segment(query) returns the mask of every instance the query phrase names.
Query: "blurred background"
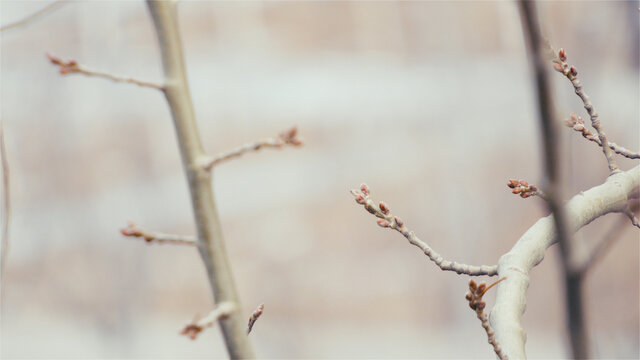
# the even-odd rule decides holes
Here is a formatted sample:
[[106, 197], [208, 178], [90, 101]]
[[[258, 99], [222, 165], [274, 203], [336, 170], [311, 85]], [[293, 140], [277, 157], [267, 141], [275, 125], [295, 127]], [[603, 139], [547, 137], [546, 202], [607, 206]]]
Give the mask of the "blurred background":
[[[182, 1], [179, 10], [190, 87], [205, 148], [212, 154], [298, 126], [305, 146], [252, 153], [216, 167], [213, 184], [234, 275], [247, 318], [260, 302], [266, 306], [251, 335], [258, 358], [495, 358], [480, 324], [464, 299], [468, 278], [441, 271], [398, 233], [377, 227], [375, 219], [354, 202], [348, 191], [366, 181], [375, 200], [383, 200], [419, 236], [447, 258], [474, 264], [494, 264], [546, 210], [540, 199], [520, 199], [505, 186], [508, 178], [523, 178], [538, 185], [542, 178], [536, 110], [517, 6], [512, 2], [245, 2]], [[195, 342], [177, 333], [195, 315], [209, 312], [212, 301], [201, 259], [194, 248], [149, 244], [119, 235], [129, 219], [150, 230], [182, 234], [195, 234], [190, 203], [168, 107], [161, 92], [79, 75], [61, 76], [45, 57], [45, 51], [95, 69], [156, 82], [163, 78], [154, 28], [143, 1], [70, 1], [32, 24], [1, 33], [1, 111], [11, 175], [10, 251], [5, 270], [2, 307], [2, 357], [7, 358], [220, 358], [227, 356], [218, 327], [205, 331]], [[598, 112], [610, 139], [633, 150], [640, 148], [638, 62], [638, 2], [541, 2], [541, 20], [553, 46], [565, 48]], [[595, 355], [606, 358], [639, 358], [639, 232], [626, 223], [615, 246], [589, 273], [586, 284], [589, 328]], [[533, 270], [524, 322], [529, 358], [569, 357], [556, 246], [552, 248], [543, 262]], [[566, 174], [571, 195], [603, 182], [609, 170], [599, 148], [563, 126]], [[566, 118], [571, 110], [587, 117], [568, 80], [553, 72], [554, 88], [559, 115]], [[51, 2], [1, 1], [0, 24], [8, 24], [35, 12]], [[595, 221], [577, 234], [590, 244], [608, 234], [621, 215], [613, 214]], [[616, 157], [623, 170], [636, 166], [637, 162]], [[494, 292], [487, 295], [488, 308], [493, 305]]]

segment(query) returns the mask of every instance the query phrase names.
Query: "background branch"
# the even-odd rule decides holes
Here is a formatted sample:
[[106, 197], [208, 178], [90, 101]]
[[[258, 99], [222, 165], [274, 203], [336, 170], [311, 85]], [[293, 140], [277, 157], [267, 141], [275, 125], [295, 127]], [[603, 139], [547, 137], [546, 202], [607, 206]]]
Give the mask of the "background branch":
[[67, 0], [57, 0], [34, 13], [20, 20], [10, 24], [0, 27], [0, 32], [21, 26], [25, 25], [32, 21], [53, 10]]
[[[519, 0], [523, 26], [531, 65], [534, 73], [543, 148], [543, 152], [547, 197], [547, 203], [553, 217], [560, 249], [562, 266], [564, 274], [565, 294], [565, 309], [568, 317], [567, 321], [573, 354], [574, 358], [581, 359], [589, 357], [589, 347], [587, 331], [584, 317], [582, 289], [582, 273], [575, 270], [573, 258], [576, 252], [572, 247], [571, 234], [568, 229], [567, 221], [562, 204], [564, 200], [561, 179], [560, 155], [558, 150], [561, 146], [561, 139], [557, 134], [557, 123], [554, 119], [554, 105], [547, 70], [547, 62], [543, 46], [543, 42], [534, 1]], [[594, 127], [600, 132], [602, 143], [607, 144], [604, 134], [597, 126], [597, 115], [584, 94], [585, 107], [593, 118]], [[608, 145], [604, 147], [611, 171], [617, 169], [611, 157], [611, 152]]]
[[[147, 3], [154, 22], [160, 48], [165, 77], [165, 94], [173, 118], [184, 168], [187, 177], [198, 235], [198, 247], [205, 266], [213, 293], [215, 303], [232, 302], [241, 308], [225, 249], [221, 228], [211, 185], [211, 173], [202, 169], [200, 160], [205, 156], [196, 122], [185, 70], [182, 47], [177, 20], [176, 3], [172, 1], [156, 1], [148, 0]], [[254, 354], [245, 332], [245, 320], [238, 311], [219, 321], [228, 353], [231, 358], [253, 358]]]

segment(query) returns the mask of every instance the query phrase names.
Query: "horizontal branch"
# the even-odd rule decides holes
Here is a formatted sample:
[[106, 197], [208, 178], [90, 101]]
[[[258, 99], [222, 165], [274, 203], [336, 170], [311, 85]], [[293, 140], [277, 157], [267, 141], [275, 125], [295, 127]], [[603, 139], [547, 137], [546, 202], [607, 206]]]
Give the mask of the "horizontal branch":
[[180, 334], [190, 337], [193, 340], [195, 340], [200, 332], [207, 328], [211, 327], [219, 320], [229, 316], [232, 312], [236, 311], [236, 305], [231, 302], [222, 302], [217, 305], [215, 309], [211, 311], [208, 315], [204, 317], [194, 321], [188, 324], [181, 330]]
[[380, 202], [378, 208], [369, 197], [370, 192], [366, 184], [362, 184], [360, 190], [351, 190], [352, 196], [353, 194], [357, 203], [363, 205], [368, 212], [379, 218], [377, 222], [379, 226], [393, 229], [399, 232], [413, 245], [421, 249], [429, 259], [437, 265], [442, 271], [453, 271], [459, 274], [466, 274], [472, 276], [480, 276], [484, 275], [493, 276], [497, 275], [497, 265], [490, 266], [484, 265], [478, 266], [463, 264], [457, 262], [444, 259], [440, 254], [436, 252], [416, 236], [414, 232], [408, 229], [400, 218], [391, 214], [389, 208], [384, 202]]
[[119, 76], [104, 72], [88, 69], [80, 65], [74, 60], [64, 61], [59, 58], [49, 54], [45, 54], [51, 63], [60, 67], [60, 74], [64, 75], [77, 73], [89, 76], [101, 77], [116, 82], [118, 82], [134, 84], [139, 86], [152, 88], [163, 91], [165, 89], [162, 85], [139, 80], [129, 77]]
[[146, 242], [151, 243], [151, 242], [176, 244], [193, 246], [197, 245], [197, 238], [192, 236], [168, 234], [157, 232], [149, 232], [140, 227], [137, 226], [134, 222], [130, 221], [127, 228], [120, 229], [121, 234], [128, 237], [136, 237], [143, 238]]
[[[557, 241], [553, 217], [550, 215], [539, 220], [523, 234], [511, 250], [500, 258], [498, 265], [498, 276], [503, 277], [508, 277], [509, 281], [498, 284], [496, 302], [490, 314], [490, 322], [503, 349], [510, 358], [519, 359], [525, 359], [526, 355], [524, 350], [526, 335], [520, 322], [526, 306], [526, 293], [529, 283], [529, 271], [543, 260], [546, 249]], [[627, 205], [629, 196], [633, 195], [640, 185], [640, 165], [628, 171], [615, 173], [609, 176], [604, 184], [594, 187], [575, 196], [565, 205], [565, 209], [570, 230], [574, 232], [588, 224], [599, 217], [612, 212], [623, 212]]]
[[246, 144], [226, 152], [221, 153], [211, 158], [206, 158], [203, 162], [203, 167], [205, 170], [209, 170], [218, 164], [225, 161], [242, 155], [248, 152], [257, 151], [263, 148], [274, 148], [279, 149], [286, 145], [299, 146], [303, 144], [302, 140], [297, 137], [297, 127], [293, 127], [279, 134], [278, 137], [265, 139], [251, 143]]
[[[565, 125], [571, 128], [575, 131], [580, 133], [585, 138], [595, 143], [602, 148], [602, 143], [599, 137], [593, 134], [585, 127], [583, 119], [575, 114], [571, 112], [570, 119], [565, 119]], [[621, 146], [613, 142], [609, 142], [609, 147], [616, 153], [630, 159], [640, 159], [640, 153], [632, 151]]]

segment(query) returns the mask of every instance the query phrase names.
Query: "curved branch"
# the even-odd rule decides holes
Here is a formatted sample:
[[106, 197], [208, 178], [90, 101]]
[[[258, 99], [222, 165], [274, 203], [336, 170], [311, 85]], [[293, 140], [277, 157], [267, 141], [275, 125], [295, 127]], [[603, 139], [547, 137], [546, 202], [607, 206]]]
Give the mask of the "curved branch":
[[[537, 221], [532, 227], [527, 230], [510, 251], [501, 257], [498, 264], [498, 276], [503, 277], [508, 277], [509, 281], [498, 284], [496, 302], [491, 312], [490, 321], [496, 336], [507, 356], [514, 359], [526, 359], [525, 348], [526, 334], [521, 324], [521, 320], [526, 304], [526, 293], [529, 283], [529, 271], [543, 260], [546, 249], [557, 241], [553, 217], [550, 215]], [[574, 196], [565, 206], [565, 211], [571, 232], [576, 231], [599, 217], [612, 212], [623, 212], [627, 205], [628, 197], [634, 193], [640, 185], [640, 165], [626, 172], [619, 172], [609, 176], [605, 183]]]
[[374, 203], [369, 196], [369, 190], [366, 184], [362, 184], [360, 190], [351, 190], [352, 196], [353, 194], [357, 203], [363, 205], [368, 212], [379, 218], [378, 223], [379, 226], [393, 229], [400, 233], [413, 245], [421, 249], [429, 259], [437, 265], [442, 271], [453, 271], [459, 274], [466, 274], [472, 276], [493, 276], [497, 275], [497, 265], [488, 266], [484, 265], [479, 266], [464, 264], [444, 259], [443, 256], [436, 252], [426, 243], [418, 238], [413, 231], [408, 229], [400, 218], [391, 214], [389, 208], [384, 202], [380, 202], [378, 208]]

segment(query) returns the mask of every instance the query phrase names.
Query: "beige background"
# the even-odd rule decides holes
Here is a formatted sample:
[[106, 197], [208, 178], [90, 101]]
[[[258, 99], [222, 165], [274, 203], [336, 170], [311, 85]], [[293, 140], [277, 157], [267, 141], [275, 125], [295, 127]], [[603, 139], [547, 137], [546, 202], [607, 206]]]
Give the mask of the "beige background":
[[[384, 199], [420, 237], [448, 258], [475, 264], [493, 264], [546, 209], [538, 198], [523, 200], [508, 193], [507, 178], [525, 178], [536, 184], [541, 180], [539, 139], [532, 89], [516, 4], [507, 2], [183, 2], [179, 6], [191, 90], [205, 147], [212, 154], [296, 125], [307, 142], [303, 149], [267, 150], [216, 167], [214, 186], [235, 277], [247, 316], [262, 302], [266, 311], [250, 335], [260, 358], [495, 358], [484, 333], [464, 299], [468, 278], [440, 271], [398, 234], [375, 226], [375, 220], [353, 201], [347, 190], [367, 181], [375, 199]], [[207, 331], [195, 342], [176, 334], [196, 313], [206, 314], [212, 303], [200, 258], [192, 248], [147, 245], [117, 232], [130, 219], [151, 230], [190, 234], [194, 232], [188, 195], [167, 105], [158, 91], [75, 75], [64, 77], [44, 57], [46, 51], [89, 67], [160, 82], [161, 66], [152, 25], [143, 1], [71, 2], [26, 27], [1, 33], [1, 107], [12, 179], [11, 250], [5, 276], [2, 310], [2, 356], [6, 358], [182, 358], [225, 357], [218, 328]], [[556, 2], [541, 4], [541, 18], [553, 45], [565, 48], [599, 112], [608, 135], [618, 143], [635, 150], [639, 149], [638, 2]], [[587, 277], [588, 322], [596, 355], [607, 358], [639, 358], [639, 232], [628, 225], [615, 246]], [[524, 324], [528, 333], [527, 350], [530, 358], [560, 358], [568, 355], [555, 247], [533, 272]], [[571, 194], [603, 182], [608, 171], [599, 148], [563, 127]], [[567, 80], [554, 73], [555, 93], [561, 115], [584, 111]], [[0, 23], [8, 24], [44, 6], [44, 2], [1, 1]], [[578, 236], [593, 242], [607, 233], [618, 215], [610, 215], [582, 230]], [[621, 167], [627, 169], [638, 163], [620, 158]]]

